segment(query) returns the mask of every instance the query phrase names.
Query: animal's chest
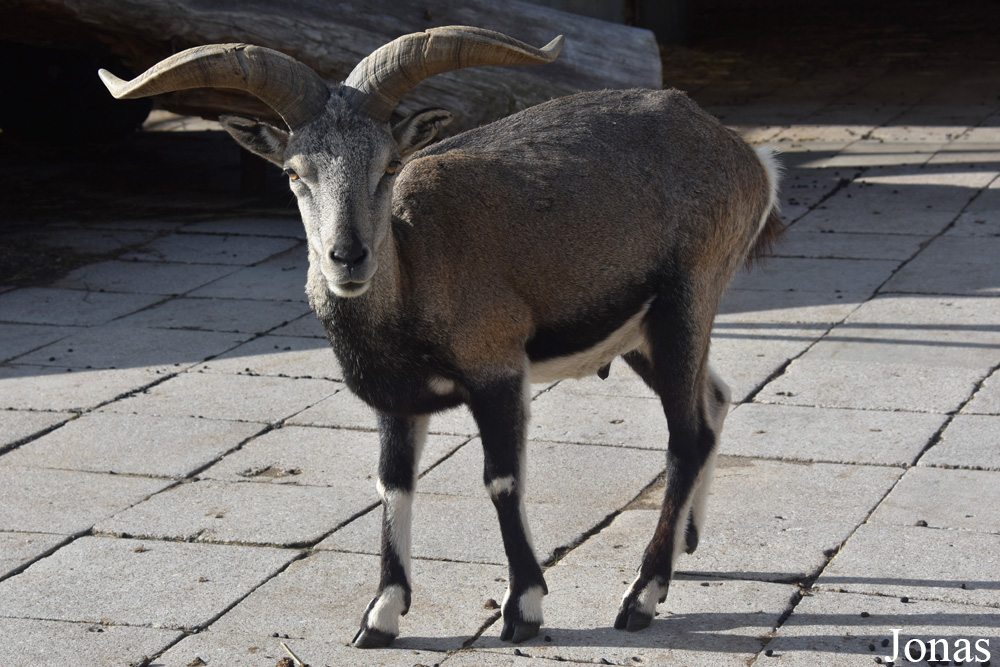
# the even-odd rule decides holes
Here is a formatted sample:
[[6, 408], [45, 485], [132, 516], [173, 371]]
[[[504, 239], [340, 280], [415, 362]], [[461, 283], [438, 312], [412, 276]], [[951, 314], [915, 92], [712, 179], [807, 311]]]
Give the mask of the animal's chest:
[[463, 400], [454, 390], [454, 383], [445, 378], [455, 377], [455, 371], [440, 348], [431, 341], [391, 323], [376, 328], [359, 326], [347, 316], [323, 323], [344, 374], [344, 379], [350, 390], [375, 409], [388, 414], [423, 414], [435, 412], [460, 404]]

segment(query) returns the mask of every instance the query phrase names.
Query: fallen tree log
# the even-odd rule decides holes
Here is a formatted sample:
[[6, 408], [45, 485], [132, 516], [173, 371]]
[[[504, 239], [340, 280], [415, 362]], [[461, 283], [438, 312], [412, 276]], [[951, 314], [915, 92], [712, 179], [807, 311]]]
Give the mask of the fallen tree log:
[[[445, 107], [457, 115], [451, 133], [484, 123], [549, 99], [584, 90], [637, 87], [662, 87], [658, 44], [650, 31], [584, 17], [517, 0], [500, 3], [490, 0], [376, 0], [333, 2], [325, 0], [288, 0], [280, 3], [253, 0], [0, 0], [0, 13], [4, 18], [0, 39], [22, 43], [96, 43], [121, 58], [136, 74], [177, 51], [205, 43], [248, 42], [280, 50], [306, 63], [331, 83], [342, 81], [358, 61], [383, 44], [401, 35], [443, 25], [473, 25], [503, 32], [538, 47], [560, 34], [566, 35], [566, 44], [556, 63], [542, 67], [496, 67], [461, 70], [432, 77], [419, 84], [400, 104], [401, 114], [429, 106]], [[236, 91], [192, 90], [161, 96], [159, 102], [166, 110], [211, 118], [223, 113], [247, 113], [273, 119], [275, 114], [254, 99]]]

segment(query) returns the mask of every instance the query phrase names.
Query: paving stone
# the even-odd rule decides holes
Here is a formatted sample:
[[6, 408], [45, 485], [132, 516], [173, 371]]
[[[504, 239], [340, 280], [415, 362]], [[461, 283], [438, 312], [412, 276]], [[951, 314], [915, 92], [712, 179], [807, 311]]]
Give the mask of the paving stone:
[[645, 449], [665, 449], [667, 442], [667, 426], [661, 403], [658, 399], [621, 396], [609, 401], [608, 397], [571, 393], [562, 389], [561, 385], [555, 389], [541, 395], [531, 403], [532, 414], [528, 429], [529, 439], [633, 447]]
[[[345, 388], [341, 388], [338, 392], [320, 401], [289, 418], [287, 424], [292, 425], [338, 427], [367, 430], [375, 430], [377, 426], [375, 413], [370, 407]], [[436, 427], [439, 418], [435, 416], [431, 418], [430, 432], [441, 432]]]
[[25, 287], [0, 295], [0, 313], [5, 321], [15, 323], [90, 326], [102, 324], [147, 307], [163, 298], [156, 295], [125, 294], [36, 287]]
[[193, 417], [274, 423], [287, 418], [337, 392], [339, 385], [326, 380], [316, 379], [295, 379], [263, 376], [255, 377], [194, 372], [181, 374], [153, 387], [142, 393], [108, 405], [102, 411], [133, 413], [145, 415]]
[[245, 268], [191, 292], [191, 296], [243, 299], [250, 297], [260, 300], [295, 301], [306, 302], [305, 286], [308, 267], [307, 253], [304, 245], [290, 250], [253, 266]]
[[796, 231], [821, 231], [931, 235], [940, 232], [953, 220], [973, 196], [993, 179], [989, 173], [955, 173], [946, 166], [928, 167], [874, 167], [855, 180], [796, 223]]
[[[413, 557], [482, 563], [507, 564], [495, 509], [484, 491], [479, 498], [422, 493], [419, 484], [413, 507], [412, 551]], [[568, 499], [558, 503], [525, 503], [537, 559], [543, 563], [552, 556], [556, 548], [573, 544], [587, 532], [607, 518], [614, 510], [605, 506], [584, 504]], [[378, 554], [381, 537], [382, 510], [377, 508], [334, 532], [315, 548], [361, 553]]]
[[973, 171], [997, 174], [997, 163], [1000, 158], [1000, 151], [996, 145], [960, 144], [956, 142], [952, 142], [941, 151], [935, 154], [928, 164], [934, 166], [949, 166], [953, 169], [965, 169]]
[[977, 370], [953, 366], [924, 366], [908, 363], [882, 363], [874, 360], [860, 361], [834, 360], [810, 357], [811, 351], [802, 357], [793, 361], [784, 374], [766, 385], [755, 397], [757, 402], [810, 406], [872, 410], [893, 410], [946, 413], [957, 410], [973, 392], [983, 374]]
[[989, 471], [961, 470], [949, 470], [938, 468], [916, 467], [907, 471], [869, 519], [869, 523], [876, 525], [915, 526], [920, 521], [933, 528], [957, 529], [1000, 534], [1000, 515], [995, 511], [1000, 505], [1000, 473]]
[[859, 528], [817, 580], [815, 587], [822, 590], [854, 592], [899, 598], [905, 596], [913, 600], [931, 600], [997, 607], [1000, 603], [996, 573], [1000, 567], [1000, 536], [978, 532], [912, 527], [864, 525]]
[[902, 466], [914, 463], [945, 422], [945, 415], [865, 410], [854, 410], [748, 403], [735, 407], [726, 419], [719, 451], [724, 454], [786, 460]]
[[189, 264], [160, 262], [141, 262], [112, 260], [89, 265], [76, 269], [54, 283], [54, 287], [102, 292], [116, 292], [167, 295], [182, 294], [238, 270], [236, 266], [208, 265], [193, 266]]
[[995, 212], [978, 212], [966, 211], [959, 215], [952, 227], [947, 230], [944, 236], [949, 237], [957, 236], [985, 238], [995, 238], [1000, 237], [1000, 205]]
[[959, 414], [955, 417], [942, 434], [941, 439], [920, 458], [919, 465], [974, 468], [993, 470], [1000, 470], [1000, 416], [972, 415]]
[[178, 485], [95, 525], [95, 532], [120, 536], [204, 542], [289, 546], [295, 547], [318, 542], [325, 535], [352, 516], [377, 502], [372, 486], [368, 486], [367, 493], [349, 488], [344, 491], [325, 487], [247, 483], [230, 483], [208, 480]]
[[250, 595], [205, 632], [188, 637], [165, 653], [156, 663], [165, 667], [186, 667], [198, 656], [208, 664], [273, 667], [275, 662], [286, 655], [278, 642], [284, 641], [305, 662], [314, 665], [411, 667], [444, 663], [447, 655], [441, 651], [459, 649], [497, 612], [483, 607], [486, 600], [503, 596], [506, 568], [489, 565], [414, 560], [411, 611], [400, 620], [400, 634], [390, 648], [364, 651], [348, 646], [358, 627], [362, 612], [374, 593], [378, 578], [378, 558], [355, 554], [319, 553], [294, 563]]
[[730, 388], [733, 403], [749, 400], [764, 383], [790, 360], [800, 355], [812, 345], [822, 332], [812, 328], [774, 325], [767, 327], [718, 322], [713, 330], [710, 354], [710, 364]]
[[918, 252], [922, 243], [932, 237], [915, 235], [893, 234], [824, 233], [809, 231], [802, 231], [792, 228], [781, 239], [775, 250], [775, 255], [785, 257], [838, 259], [862, 259], [907, 260]]
[[0, 467], [0, 531], [43, 532], [66, 534], [77, 534], [89, 530], [95, 523], [112, 515], [167, 487], [171, 482], [165, 480], [97, 474], [73, 471], [36, 469], [10, 465]]
[[91, 409], [125, 394], [136, 391], [160, 379], [159, 375], [144, 369], [92, 370], [69, 372], [65, 369], [42, 366], [0, 366], [0, 408], [24, 410], [47, 410], [58, 411]]
[[205, 331], [171, 330], [118, 326], [103, 326], [86, 329], [16, 359], [15, 363], [78, 369], [140, 368], [152, 371], [179, 370], [235, 347], [249, 338], [249, 334], [220, 333]]
[[52, 229], [45, 233], [34, 237], [33, 241], [41, 246], [70, 248], [73, 252], [99, 255], [116, 252], [125, 248], [149, 241], [156, 237], [156, 232], [149, 230], [142, 231], [134, 230], [91, 229], [82, 228], [73, 229]]
[[75, 327], [23, 325], [19, 324], [0, 324], [0, 361], [5, 361], [66, 337], [80, 330]]
[[[851, 167], [829, 168], [824, 167], [831, 156], [835, 155], [836, 151], [815, 150], [796, 154], [784, 153], [778, 158], [789, 167], [782, 181], [780, 218], [787, 224], [793, 223], [818, 204], [836, 188], [845, 184], [860, 173], [859, 169]], [[796, 166], [788, 164], [794, 159]], [[781, 150], [786, 151], [786, 147], [782, 145]]]
[[851, 314], [848, 324], [870, 326], [875, 329], [879, 325], [893, 325], [901, 329], [926, 330], [933, 332], [939, 330], [953, 331], [959, 334], [970, 333], [972, 341], [980, 333], [1000, 335], [1000, 315], [997, 311], [998, 299], [990, 297], [890, 294], [877, 296], [864, 304]]
[[111, 220], [102, 220], [90, 222], [86, 225], [88, 229], [132, 230], [161, 232], [172, 231], [182, 227], [185, 223], [178, 220], [156, 220], [143, 218], [135, 219], [125, 217]]
[[[64, 535], [38, 532], [0, 532], [0, 580], [31, 561], [47, 554], [66, 542], [68, 538]], [[0, 646], [0, 657], [2, 657], [2, 648]]]
[[[526, 500], [534, 502], [599, 505], [613, 510], [624, 507], [658, 476], [666, 465], [663, 452], [587, 445], [532, 441], [527, 446]], [[480, 498], [485, 495], [483, 483], [483, 455], [481, 443], [478, 439], [466, 445], [419, 481], [418, 487], [422, 492]]]
[[[520, 655], [514, 655], [514, 648], [509, 648], [508, 653], [471, 649], [466, 649], [449, 655], [446, 660], [441, 663], [441, 667], [551, 667], [553, 660], [548, 658], [534, 658], [519, 649]], [[569, 665], [582, 664], [562, 658], [562, 662]]]
[[976, 237], [944, 236], [935, 240], [922, 252], [890, 279], [881, 290], [888, 292], [910, 292], [943, 294], [1000, 295], [1000, 264], [996, 260], [1000, 242], [990, 243]]
[[918, 142], [939, 143], [949, 141], [961, 135], [970, 127], [966, 124], [958, 125], [944, 125], [925, 120], [917, 116], [904, 115], [894, 120], [894, 126], [876, 128], [870, 135], [873, 139], [891, 142]]
[[[549, 593], [544, 600], [545, 619], [539, 636], [520, 645], [517, 650], [530, 656], [553, 661], [556, 657], [588, 663], [624, 665], [641, 664], [699, 666], [721, 665], [746, 666], [760, 650], [762, 640], [774, 627], [796, 593], [795, 587], [781, 584], [730, 580], [674, 579], [667, 600], [648, 628], [634, 633], [613, 630], [612, 626], [622, 594], [634, 576], [634, 566], [620, 572], [610, 567], [569, 567], [561, 563], [546, 573]], [[511, 644], [499, 642], [500, 622], [493, 624], [472, 646], [507, 655], [512, 653]]]
[[731, 285], [735, 288], [746, 290], [766, 290], [819, 292], [833, 296], [839, 294], [847, 298], [868, 296], [890, 277], [899, 264], [896, 260], [816, 259], [781, 257], [767, 259], [767, 263], [754, 272], [738, 274]]
[[[772, 581], [791, 581], [819, 571], [827, 561], [826, 550], [838, 548], [866, 518], [903, 472], [899, 469], [870, 466], [851, 466], [828, 464], [802, 464], [723, 457], [718, 462], [708, 506], [708, 512], [698, 549], [694, 554], [682, 556], [678, 563], [680, 571], [704, 573], [732, 578]], [[616, 517], [613, 530], [601, 532], [587, 543], [587, 549], [575, 551], [564, 557], [563, 561], [593, 565], [609, 562], [629, 563], [633, 570], [641, 560], [642, 551], [652, 536], [659, 517], [658, 497], [653, 509], [629, 510]]]
[[176, 298], [117, 321], [115, 325], [126, 327], [145, 327], [226, 332], [261, 333], [279, 326], [303, 314], [305, 306], [296, 302], [283, 302], [267, 300], [201, 298]]
[[5, 640], [0, 646], [0, 664], [52, 667], [76, 664], [85, 659], [87, 665], [98, 667], [109, 667], [127, 664], [138, 664], [177, 641], [183, 635], [181, 631], [109, 625], [73, 623], [30, 619], [0, 618], [0, 632]]
[[843, 324], [836, 326], [820, 341], [809, 350], [806, 356], [815, 360], [864, 363], [868, 362], [929, 367], [944, 367], [977, 370], [982, 378], [1000, 359], [1000, 334], [946, 326], [939, 327], [929, 324], [912, 326], [905, 324], [889, 323], [872, 326], [850, 320]]
[[[896, 166], [901, 165], [922, 165], [927, 163], [933, 155], [934, 150], [944, 145], [940, 142], [881, 142], [859, 141], [850, 145], [842, 152], [823, 162], [824, 166], [841, 168], [850, 167]], [[866, 146], [867, 152], [862, 148], [854, 148], [859, 144], [874, 144], [879, 147], [888, 146], [887, 150]]]
[[3, 616], [17, 618], [37, 618], [117, 625], [146, 626], [157, 628], [190, 629], [202, 627], [299, 556], [299, 551], [256, 547], [159, 542], [84, 536], [37, 562], [17, 576], [0, 583], [0, 596], [4, 598]]
[[311, 378], [322, 378], [341, 381], [343, 374], [336, 357], [326, 340], [302, 337], [266, 335], [250, 341], [199, 366], [198, 370], [215, 373], [269, 375]]
[[[378, 500], [375, 491], [379, 454], [379, 437], [375, 432], [340, 429], [286, 426], [280, 429], [275, 429], [255, 438], [199, 475], [203, 479], [213, 479], [233, 482], [250, 481], [277, 484], [336, 487], [339, 494], [349, 492], [360, 498], [363, 507]], [[426, 471], [466, 442], [466, 437], [429, 435], [421, 457], [420, 471]]]
[[[906, 642], [915, 638], [922, 639], [925, 643], [932, 639], [946, 639], [949, 643], [949, 658], [954, 657], [955, 641], [962, 638], [970, 640], [975, 658], [975, 641], [979, 638], [991, 638], [991, 649], [995, 657], [997, 614], [995, 609], [938, 602], [901, 603], [898, 598], [841, 593], [819, 592], [804, 597], [767, 646], [773, 655], [759, 661], [764, 664], [813, 665], [820, 667], [871, 667], [879, 657], [884, 665], [896, 656], [894, 631], [898, 631], [900, 653], [906, 650]], [[897, 664], [911, 664], [906, 658], [893, 660]], [[914, 644], [915, 658], [919, 653], [918, 646]], [[939, 650], [936, 657], [944, 657]]]
[[121, 259], [130, 260], [232, 265], [251, 265], [294, 247], [300, 243], [297, 239], [259, 237], [235, 235], [176, 233], [150, 241], [138, 250], [124, 254]]
[[325, 333], [316, 316], [311, 311], [306, 314], [270, 332], [275, 335], [286, 336], [293, 336], [326, 339]]
[[827, 328], [819, 325], [841, 322], [868, 297], [859, 294], [846, 298], [844, 294], [834, 294], [832, 298], [818, 292], [731, 289], [724, 295], [715, 323], [735, 323], [768, 325], [793, 323], [803, 325], [812, 325], [813, 331], [825, 332]]
[[262, 424], [211, 420], [186, 417], [164, 417], [97, 412], [86, 414], [0, 458], [0, 465], [15, 465], [36, 468], [44, 468], [177, 478], [185, 476], [207, 465], [262, 429]]
[[777, 142], [780, 148], [782, 143], [787, 141], [804, 142], [820, 142], [826, 144], [845, 145], [871, 133], [877, 126], [869, 124], [846, 124], [838, 122], [823, 123], [823, 114], [818, 114], [810, 117], [805, 122], [799, 123], [790, 128], [784, 129], [772, 137], [767, 138], [768, 142]]
[[977, 391], [970, 402], [963, 408], [962, 412], [966, 414], [987, 414], [1000, 415], [1000, 369], [992, 373], [983, 383]]
[[479, 435], [479, 429], [469, 409], [465, 406], [459, 406], [431, 416], [429, 430], [433, 433], [452, 434], [473, 437]]
[[[6, 447], [67, 420], [74, 416], [72, 413], [58, 412], [42, 412], [7, 410], [0, 410], [0, 453]], [[0, 464], [7, 462], [6, 458], [0, 458]]]
[[194, 233], [259, 236], [266, 237], [282, 237], [302, 239], [306, 238], [305, 230], [301, 221], [296, 217], [267, 218], [237, 217], [235, 218], [218, 219], [188, 224], [181, 230], [181, 234]]

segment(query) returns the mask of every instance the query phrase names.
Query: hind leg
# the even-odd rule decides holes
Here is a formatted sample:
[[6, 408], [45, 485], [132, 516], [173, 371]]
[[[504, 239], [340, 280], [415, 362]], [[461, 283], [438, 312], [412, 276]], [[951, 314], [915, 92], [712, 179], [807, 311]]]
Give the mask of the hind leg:
[[[685, 537], [685, 552], [689, 554], [694, 553], [697, 548], [703, 528], [707, 509], [707, 502], [714, 476], [715, 462], [719, 446], [715, 445], [697, 480]], [[709, 368], [709, 379], [706, 389], [706, 400], [710, 425], [718, 444], [724, 421], [728, 413], [731, 397], [730, 389], [713, 370]]]
[[660, 397], [668, 424], [669, 434], [666, 468], [666, 489], [657, 527], [644, 553], [638, 574], [624, 596], [615, 621], [615, 628], [632, 631], [644, 628], [651, 622], [657, 602], [665, 600], [678, 555], [683, 551], [696, 546], [704, 513], [717, 441], [728, 400], [727, 389], [709, 370], [707, 362], [711, 317], [698, 317], [698, 310], [679, 296], [655, 300], [647, 316], [647, 350], [626, 354], [626, 360]]

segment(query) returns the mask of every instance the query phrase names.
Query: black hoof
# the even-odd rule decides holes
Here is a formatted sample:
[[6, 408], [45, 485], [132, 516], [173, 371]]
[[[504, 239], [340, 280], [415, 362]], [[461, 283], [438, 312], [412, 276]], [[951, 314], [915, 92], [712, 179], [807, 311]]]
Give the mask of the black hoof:
[[618, 630], [625, 630], [629, 632], [634, 632], [644, 629], [649, 626], [652, 620], [653, 616], [632, 607], [624, 605], [619, 611], [615, 620], [614, 627]]
[[352, 645], [357, 648], [365, 649], [370, 648], [383, 648], [389, 646], [395, 637], [395, 635], [373, 628], [362, 627], [358, 632], [352, 641]]
[[518, 644], [533, 638], [539, 634], [540, 627], [540, 623], [535, 623], [523, 621], [519, 621], [511, 622], [505, 621], [500, 637], [502, 641], [509, 641]]

